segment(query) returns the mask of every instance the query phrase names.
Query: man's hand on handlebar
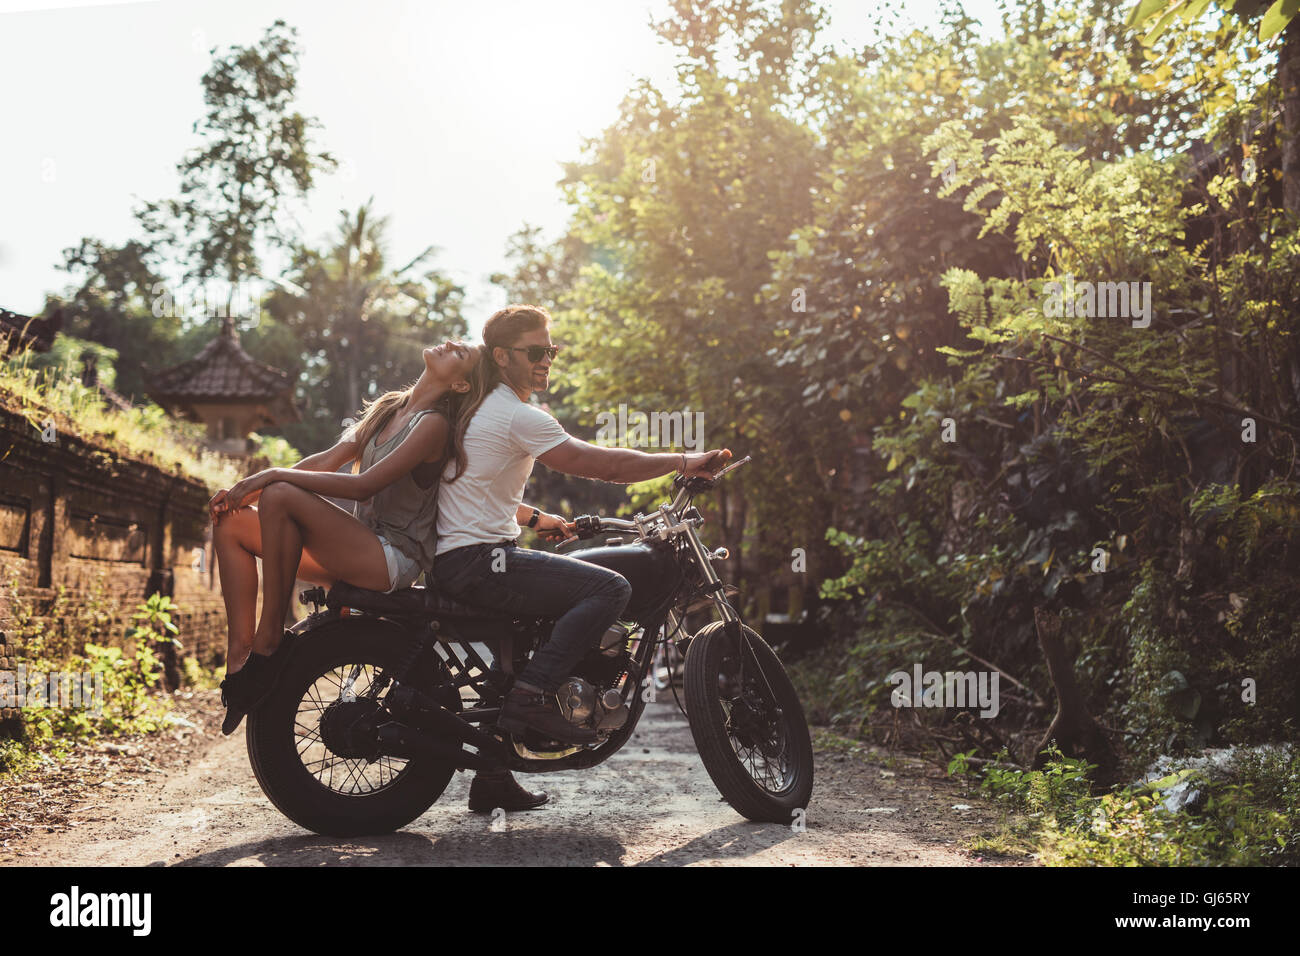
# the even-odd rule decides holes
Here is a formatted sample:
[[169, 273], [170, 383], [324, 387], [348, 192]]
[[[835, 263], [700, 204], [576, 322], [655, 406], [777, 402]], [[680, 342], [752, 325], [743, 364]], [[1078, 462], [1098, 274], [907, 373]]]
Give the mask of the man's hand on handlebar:
[[551, 514], [542, 514], [534, 529], [543, 540], [550, 542], [565, 541], [576, 537], [573, 522], [566, 521], [563, 517]]
[[729, 449], [717, 449], [685, 456], [685, 467], [681, 474], [687, 477], [698, 477], [709, 478], [725, 467], [733, 456]]

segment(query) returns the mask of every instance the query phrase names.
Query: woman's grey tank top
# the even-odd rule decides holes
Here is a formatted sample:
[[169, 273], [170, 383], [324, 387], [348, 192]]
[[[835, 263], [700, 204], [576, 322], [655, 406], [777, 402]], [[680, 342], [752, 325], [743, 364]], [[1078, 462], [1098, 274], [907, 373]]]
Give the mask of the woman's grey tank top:
[[[425, 489], [415, 481], [415, 469], [380, 491], [367, 501], [357, 501], [355, 516], [427, 571], [431, 570], [436, 550], [438, 484], [443, 465], [439, 463], [424, 469], [434, 475], [433, 484]], [[426, 410], [418, 413], [392, 437], [378, 444], [378, 430], [369, 440], [361, 455], [360, 471], [364, 472], [398, 447], [418, 421], [428, 414], [441, 414], [440, 411]]]

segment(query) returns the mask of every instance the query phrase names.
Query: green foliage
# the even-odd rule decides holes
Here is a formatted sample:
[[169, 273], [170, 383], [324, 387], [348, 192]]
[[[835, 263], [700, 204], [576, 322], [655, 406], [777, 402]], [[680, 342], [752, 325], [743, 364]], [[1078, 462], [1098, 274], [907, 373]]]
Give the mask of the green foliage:
[[957, 753], [949, 762], [947, 766], [947, 773], [951, 776], [963, 776], [971, 774], [974, 771], [969, 759], [977, 752], [972, 750], [970, 751]]
[[[118, 643], [108, 644], [125, 611], [106, 592], [102, 576], [92, 581], [86, 601], [73, 603], [61, 587], [48, 607], [38, 608], [25, 600], [13, 598], [14, 636], [23, 650], [22, 662], [29, 676], [56, 673], [75, 675], [83, 691], [80, 706], [63, 706], [72, 687], [67, 683], [60, 691], [66, 699], [21, 708], [24, 737], [18, 741], [0, 741], [0, 774], [21, 774], [46, 756], [57, 759], [76, 742], [98, 737], [154, 733], [166, 726], [165, 717], [172, 709], [172, 699], [162, 691], [163, 664], [156, 651], [164, 644], [175, 643], [178, 629], [171, 616], [179, 610], [170, 598], [155, 593], [130, 611], [131, 623]], [[193, 686], [212, 686], [212, 677], [187, 658], [186, 679]]]
[[359, 418], [362, 402], [411, 384], [425, 368], [423, 350], [447, 338], [465, 337], [468, 330], [461, 311], [465, 291], [432, 266], [433, 246], [401, 267], [394, 268], [387, 259], [387, 218], [375, 215], [368, 201], [354, 213], [342, 212], [333, 246], [321, 250], [299, 242], [293, 245], [290, 277], [295, 287], [278, 289], [266, 299], [268, 357], [285, 347], [284, 363], [300, 367], [298, 394], [305, 421], [284, 426], [284, 437], [296, 447], [314, 449], [329, 446], [339, 437], [345, 417]]
[[201, 426], [171, 418], [158, 406], [151, 404], [123, 410], [104, 404], [98, 392], [82, 385], [78, 378], [60, 374], [56, 368], [40, 368], [31, 360], [32, 353], [27, 352], [0, 363], [0, 404], [23, 414], [38, 432], [46, 420], [53, 420], [56, 434], [73, 434], [112, 455], [122, 454], [155, 465], [164, 471], [188, 474], [211, 488], [227, 487], [239, 478], [238, 471], [232, 460], [203, 448]]
[[[171, 699], [158, 695], [163, 666], [154, 649], [160, 644], [173, 642], [178, 631], [170, 616], [177, 609], [168, 597], [155, 594], [136, 606], [130, 617], [135, 623], [126, 633], [122, 647], [86, 641], [78, 652], [75, 642], [83, 641], [88, 633], [100, 633], [108, 637], [112, 616], [106, 610], [87, 610], [78, 615], [91, 626], [71, 634], [40, 624], [27, 624], [24, 639], [24, 662], [30, 673], [60, 672], [89, 675], [103, 686], [102, 714], [93, 713], [90, 709], [71, 709], [53, 706], [23, 708], [23, 717], [29, 743], [38, 748], [66, 741], [62, 738], [151, 732], [159, 729], [161, 716], [171, 709]], [[62, 590], [51, 610], [56, 612], [68, 600]], [[23, 621], [32, 622], [35, 616], [29, 607], [22, 614]]]
[[[1025, 770], [995, 762], [985, 768], [981, 785], [982, 790], [996, 799], [1016, 808], [1049, 818], [1058, 827], [1077, 826], [1090, 793], [1089, 773], [1096, 768], [1082, 760], [1064, 756], [1054, 743], [1045, 750], [1046, 762], [1041, 770]], [[1005, 761], [1006, 753], [998, 755]]]
[[75, 336], [114, 350], [111, 387], [136, 403], [146, 398], [145, 365], [162, 368], [182, 360], [178, 339], [182, 321], [161, 308], [155, 316], [154, 297], [165, 285], [160, 274], [163, 269], [160, 252], [148, 241], [132, 240], [117, 247], [85, 236], [78, 244], [65, 250], [63, 268], [79, 283], [62, 296], [47, 296], [46, 315], [60, 308], [66, 318], [66, 330]]
[[211, 690], [218, 688], [225, 673], [205, 669], [194, 656], [186, 656], [181, 659], [182, 682], [185, 687]]
[[1239, 763], [1234, 778], [1216, 783], [1194, 773], [1185, 782], [1203, 787], [1209, 796], [1197, 810], [1171, 811], [1162, 805], [1160, 795], [1136, 786], [1089, 802], [1087, 823], [1075, 826], [1048, 828], [1045, 839], [1045, 862], [1056, 865], [1188, 866], [1193, 865], [1293, 865], [1300, 856], [1300, 812], [1295, 797], [1300, 778], [1300, 760], [1283, 752], [1275, 754], [1249, 754]]
[[265, 457], [269, 462], [268, 467], [277, 467], [290, 468], [305, 457], [285, 439], [281, 436], [263, 435], [254, 432], [249, 436], [255, 444], [251, 455], [256, 458]]
[[[860, 537], [832, 537], [852, 562], [847, 574], [822, 585], [826, 597], [873, 596], [874, 604], [925, 608], [933, 627], [915, 643], [913, 660], [929, 660], [954, 640], [1026, 677], [1041, 679], [1029, 610], [1067, 593], [1089, 696], [1100, 710], [1116, 707], [1134, 755], [1289, 733], [1296, 694], [1271, 682], [1268, 709], [1240, 705], [1241, 677], [1295, 666], [1295, 598], [1279, 583], [1277, 569], [1300, 542], [1290, 510], [1298, 488], [1286, 475], [1293, 453], [1296, 364], [1288, 355], [1295, 317], [1280, 306], [1295, 294], [1295, 231], [1243, 184], [1221, 174], [1207, 182], [1208, 201], [1232, 213], [1228, 227], [1259, 238], [1222, 247], [1205, 230], [1205, 206], [1186, 203], [1186, 162], [1142, 153], [1100, 160], [1092, 146], [1062, 134], [1058, 114], [1045, 110], [1008, 117], [1003, 126], [966, 119], [940, 122], [922, 141], [942, 197], [959, 198], [982, 243], [999, 236], [1011, 240], [1018, 276], [954, 265], [939, 278], [959, 333], [934, 350], [945, 364], [916, 376], [892, 413], [877, 410], [872, 458], [882, 463]], [[1048, 281], [1149, 281], [1152, 324], [1050, 309]], [[881, 629], [896, 641], [904, 622], [877, 616], [870, 607], [858, 616], [869, 647], [879, 647]], [[1212, 515], [1225, 478], [1250, 506]], [[1239, 133], [1240, 112], [1226, 108], [1210, 119], [1226, 137]], [[1250, 93], [1249, 71], [1231, 72], [1245, 40], [1227, 52], [1221, 78], [1232, 76]], [[1254, 446], [1241, 440], [1245, 416], [1266, 432]], [[1232, 635], [1244, 610], [1253, 617], [1250, 644]], [[956, 442], [936, 441], [944, 417], [957, 424]], [[881, 700], [868, 680], [862, 698]], [[1107, 562], [1101, 574], [1094, 559], [1099, 547]], [[1267, 362], [1246, 353], [1258, 346]]]
[[306, 197], [318, 172], [332, 170], [336, 164], [330, 153], [312, 151], [311, 132], [319, 123], [292, 109], [297, 90], [298, 51], [296, 29], [277, 19], [254, 45], [232, 48], [223, 56], [217, 56], [201, 81], [207, 113], [194, 125], [202, 144], [176, 166], [182, 178], [181, 199], [145, 203], [136, 216], [155, 241], [186, 259], [189, 276], [203, 281], [216, 276], [232, 285], [260, 271], [259, 239], [286, 246], [290, 240], [283, 227], [285, 200]]
[[[1204, 15], [1210, 7], [1210, 0], [1141, 0], [1133, 6], [1127, 22], [1132, 26], [1147, 30], [1141, 39], [1144, 44], [1152, 44], [1180, 19], [1183, 24], [1191, 24]], [[1267, 40], [1283, 31], [1300, 11], [1300, 0], [1217, 0], [1216, 6], [1246, 21], [1259, 16], [1259, 40]]]
[[[19, 776], [33, 769], [41, 763], [40, 754], [35, 751], [24, 741], [5, 738], [0, 738], [0, 779], [9, 776]], [[0, 803], [0, 811], [4, 805]]]
[[[518, 264], [502, 283], [554, 305], [566, 345], [564, 408], [579, 422], [622, 402], [644, 409], [703, 408], [710, 445], [730, 444], [759, 462], [718, 506], [742, 585], [764, 586], [786, 574], [791, 546], [808, 549], [810, 590], [826, 602], [817, 619], [838, 637], [808, 654], [795, 676], [815, 718], [890, 733], [888, 673], [921, 660], [927, 668], [997, 666], [1016, 682], [992, 732], [975, 727], [981, 753], [1036, 744], [1054, 702], [1033, 626], [1036, 606], [1060, 613], [1083, 693], [1128, 757], [1292, 734], [1297, 692], [1274, 677], [1300, 666], [1299, 598], [1284, 580], [1298, 549], [1294, 456], [1300, 375], [1294, 345], [1300, 234], [1277, 204], [1273, 129], [1259, 125], [1278, 97], [1267, 47], [1227, 18], [1174, 17], [1150, 44], [1133, 43], [1125, 9], [1085, 1], [1008, 10], [1002, 37], [987, 41], [956, 7], [930, 29], [889, 33], [865, 52], [818, 47], [819, 11], [809, 3], [712, 6], [679, 0], [658, 31], [679, 52], [680, 97], [641, 82], [626, 97], [620, 116], [567, 171], [564, 187], [573, 215], [565, 235], [548, 245], [527, 228], [512, 241]], [[1073, 283], [1095, 283], [1092, 311], [1062, 308]], [[1243, 701], [1243, 677], [1259, 683], [1258, 701]]]
[[[163, 667], [152, 647], [153, 634], [138, 631], [130, 640], [128, 649], [87, 643], [80, 655], [61, 663], [62, 670], [89, 675], [96, 680], [102, 679], [104, 696], [102, 714], [88, 709], [67, 709], [60, 707], [25, 707], [23, 716], [28, 745], [37, 749], [66, 746], [72, 739], [157, 732], [162, 726], [162, 717], [171, 710], [171, 698], [158, 695]], [[32, 661], [30, 669], [52, 670], [54, 662]]]
[[[1054, 746], [1042, 770], [1028, 771], [995, 761], [983, 769], [980, 788], [1012, 810], [1029, 813], [1030, 826], [1019, 837], [1038, 850], [1040, 859], [1049, 865], [1126, 866], [1291, 865], [1300, 857], [1300, 757], [1287, 748], [1273, 748], [1236, 755], [1228, 776], [1209, 777], [1204, 771], [1188, 770], [1154, 781], [1121, 788], [1095, 796], [1088, 785], [1089, 764], [1064, 757]], [[1174, 785], [1202, 790], [1205, 798], [1173, 811], [1165, 805], [1165, 797]], [[963, 772], [962, 762], [954, 759], [955, 772]], [[988, 848], [991, 838], [985, 837], [982, 846]]]
[[[88, 352], [95, 364], [99, 382], [112, 389], [116, 376], [114, 364], [118, 356], [117, 351], [99, 343], [61, 333], [56, 334], [50, 350], [46, 353], [24, 353], [26, 367], [39, 372], [48, 372], [48, 376], [80, 380], [83, 366], [83, 358]], [[24, 361], [16, 357], [9, 361]]]

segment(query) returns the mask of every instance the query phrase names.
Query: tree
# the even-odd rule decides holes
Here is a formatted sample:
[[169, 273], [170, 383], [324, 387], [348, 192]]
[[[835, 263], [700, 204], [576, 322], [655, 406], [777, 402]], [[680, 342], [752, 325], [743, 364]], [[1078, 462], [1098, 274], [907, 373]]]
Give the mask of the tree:
[[80, 278], [80, 285], [68, 298], [50, 297], [45, 313], [62, 306], [69, 318], [69, 333], [106, 344], [118, 351], [118, 390], [141, 399], [144, 395], [143, 363], [162, 368], [194, 354], [215, 332], [186, 321], [179, 289], [168, 289], [163, 275], [180, 269], [188, 280], [222, 279], [228, 283], [224, 312], [231, 312], [238, 283], [260, 272], [259, 243], [285, 244], [289, 238], [279, 224], [286, 199], [305, 196], [317, 171], [334, 166], [330, 155], [311, 151], [309, 131], [319, 124], [292, 110], [297, 68], [296, 32], [277, 19], [257, 45], [234, 48], [216, 61], [202, 79], [207, 113], [194, 125], [204, 144], [177, 165], [182, 177], [181, 198], [146, 202], [133, 212], [145, 235], [117, 246], [89, 237], [64, 252], [66, 270]]
[[204, 144], [177, 165], [182, 178], [181, 199], [146, 203], [137, 216], [150, 234], [174, 250], [188, 266], [186, 277], [203, 281], [215, 277], [229, 282], [228, 302], [233, 299], [235, 283], [255, 275], [261, 270], [260, 241], [287, 248], [291, 239], [281, 224], [284, 200], [308, 195], [317, 171], [333, 169], [336, 164], [329, 152], [313, 152], [309, 132], [320, 124], [292, 109], [298, 61], [296, 30], [278, 19], [255, 46], [233, 48], [226, 56], [217, 59], [202, 79], [207, 113], [194, 125]]
[[64, 269], [81, 279], [80, 285], [66, 297], [48, 296], [45, 311], [46, 315], [61, 307], [66, 315], [68, 334], [108, 346], [117, 352], [115, 390], [139, 402], [145, 398], [144, 364], [160, 367], [181, 360], [178, 338], [182, 320], [168, 313], [155, 316], [152, 304], [157, 286], [161, 284], [155, 251], [146, 243], [135, 239], [117, 247], [92, 238], [83, 238], [78, 246], [64, 250]]
[[[700, 0], [676, 0], [656, 31], [679, 49], [679, 101], [643, 81], [625, 98], [618, 121], [592, 143], [583, 161], [567, 166], [563, 187], [575, 211], [569, 232], [588, 250], [578, 283], [560, 299], [559, 330], [575, 356], [565, 375], [574, 388], [566, 402], [584, 422], [623, 403], [644, 411], [704, 412], [707, 446], [732, 446], [770, 463], [789, 435], [772, 435], [759, 425], [754, 397], [769, 372], [775, 320], [768, 306], [769, 254], [809, 217], [820, 151], [814, 135], [800, 120], [798, 78], [817, 54], [811, 47], [822, 16], [810, 2], [706, 4]], [[731, 572], [740, 574], [746, 557], [741, 547], [751, 503], [776, 500], [750, 490], [771, 479], [762, 468], [729, 479], [711, 502], [732, 553]], [[795, 517], [774, 508], [763, 514], [774, 537]]]
[[[1300, 215], [1300, 17], [1300, 0], [1219, 0], [1216, 4], [1239, 22], [1247, 24], [1259, 23], [1259, 40], [1267, 40], [1280, 34], [1283, 38], [1278, 54], [1276, 83], [1281, 96], [1281, 124], [1278, 137], [1280, 143], [1284, 209], [1295, 215]], [[1188, 25], [1202, 17], [1210, 6], [1210, 0], [1141, 0], [1132, 8], [1128, 21], [1131, 26], [1148, 28], [1142, 39], [1143, 45], [1152, 46], [1178, 19]]]
[[[739, 503], [722, 514], [727, 544], [743, 541], [749, 585], [774, 580], [791, 548], [828, 529], [848, 569], [825, 587], [855, 639], [833, 658], [829, 713], [860, 714], [900, 658], [940, 666], [997, 666], [1021, 691], [1019, 743], [1032, 749], [1051, 716], [1044, 697], [1068, 650], [1087, 709], [1147, 732], [1129, 746], [1172, 748], [1206, 742], [1229, 709], [1232, 668], [1289, 673], [1300, 659], [1285, 568], [1294, 565], [1300, 497], [1293, 475], [1300, 366], [1295, 340], [1295, 233], [1263, 176], [1253, 179], [1225, 143], [1273, 95], [1259, 69], [1268, 51], [1239, 29], [1187, 27], [1157, 52], [1128, 42], [1121, 12], [1095, 0], [1024, 4], [1004, 16], [1005, 37], [985, 42], [955, 5], [936, 28], [889, 36], [866, 51], [815, 50], [816, 11], [797, 3], [678, 3], [659, 31], [680, 49], [679, 97], [640, 82], [564, 181], [577, 255], [525, 233], [517, 245], [531, 259], [512, 274], [520, 289], [553, 295], [574, 366], [566, 405], [579, 418], [624, 402], [647, 409], [704, 408], [711, 445], [734, 442], [764, 465], [723, 486]], [[1150, 326], [1135, 327], [1128, 316], [1052, 315], [1042, 301], [1047, 283], [1070, 276], [1111, 286], [1149, 283]], [[1285, 732], [1297, 696], [1279, 685], [1273, 712], [1233, 710], [1232, 740]], [[1063, 641], [1035, 641], [1035, 610], [1061, 621]], [[967, 742], [996, 753], [999, 734], [980, 721]]]
[[285, 427], [286, 438], [303, 451], [322, 447], [338, 436], [343, 419], [356, 416], [364, 400], [413, 381], [424, 367], [422, 350], [443, 338], [467, 335], [467, 326], [461, 313], [464, 290], [428, 264], [436, 250], [432, 245], [399, 269], [389, 269], [385, 249], [386, 217], [375, 217], [369, 200], [353, 214], [342, 211], [334, 245], [323, 252], [300, 244], [294, 247], [290, 278], [305, 294], [279, 289], [269, 296], [264, 307], [271, 317], [293, 333], [306, 360], [299, 381], [299, 399], [304, 408], [304, 423]]

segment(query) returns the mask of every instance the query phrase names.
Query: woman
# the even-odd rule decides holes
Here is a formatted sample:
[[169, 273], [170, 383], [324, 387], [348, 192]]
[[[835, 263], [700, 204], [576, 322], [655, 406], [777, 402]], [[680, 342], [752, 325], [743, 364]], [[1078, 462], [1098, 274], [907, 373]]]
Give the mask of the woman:
[[[389, 592], [409, 586], [421, 572], [431, 568], [436, 548], [437, 483], [453, 451], [456, 476], [465, 466], [464, 452], [455, 447], [453, 433], [460, 398], [469, 394], [481, 360], [480, 348], [449, 340], [424, 352], [425, 369], [412, 387], [387, 393], [369, 405], [363, 417], [332, 448], [302, 460], [295, 467], [266, 469], [216, 493], [209, 505], [214, 527], [214, 549], [228, 615], [227, 677], [220, 687], [227, 714], [221, 730], [228, 736], [264, 698], [288, 655], [283, 624], [296, 578], [328, 586], [340, 580], [365, 588]], [[263, 562], [263, 609], [255, 628], [258, 556]], [[359, 501], [356, 517], [321, 496]], [[338, 474], [335, 469], [360, 458], [360, 468], [353, 474]]]

